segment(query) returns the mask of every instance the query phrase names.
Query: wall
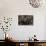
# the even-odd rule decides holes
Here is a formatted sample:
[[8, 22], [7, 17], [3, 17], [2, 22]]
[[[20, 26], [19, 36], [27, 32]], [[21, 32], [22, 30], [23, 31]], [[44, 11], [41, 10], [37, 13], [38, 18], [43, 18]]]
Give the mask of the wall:
[[[28, 37], [32, 37], [35, 33], [36, 34], [38, 39], [41, 40], [42, 40], [46, 39], [45, 36], [46, 32], [45, 34], [45, 18], [46, 12], [45, 14], [46, 10], [45, 6], [39, 8], [35, 8], [31, 7], [28, 0], [0, 0], [0, 20], [2, 16], [3, 18], [4, 16], [8, 17], [12, 17], [13, 19], [12, 25], [10, 31], [8, 31], [12, 36], [18, 40], [26, 40], [30, 38]], [[18, 23], [18, 15], [33, 15], [34, 19], [34, 25], [33, 26], [29, 25], [31, 26], [19, 26]], [[1, 36], [0, 36], [0, 39], [5, 39]], [[0, 32], [1, 32], [0, 35], [2, 35], [1, 33], [5, 34], [1, 31]]]

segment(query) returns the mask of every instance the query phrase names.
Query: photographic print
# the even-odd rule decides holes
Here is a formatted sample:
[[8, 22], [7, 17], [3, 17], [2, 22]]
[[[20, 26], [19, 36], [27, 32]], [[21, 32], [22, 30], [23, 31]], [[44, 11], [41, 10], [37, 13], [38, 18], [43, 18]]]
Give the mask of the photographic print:
[[18, 18], [18, 25], [33, 25], [33, 15], [19, 15]]

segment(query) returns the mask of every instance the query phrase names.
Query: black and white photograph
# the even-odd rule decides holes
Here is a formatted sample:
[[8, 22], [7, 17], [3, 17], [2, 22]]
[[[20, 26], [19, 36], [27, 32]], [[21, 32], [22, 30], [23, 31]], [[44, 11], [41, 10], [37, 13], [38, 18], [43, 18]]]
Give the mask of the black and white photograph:
[[18, 18], [18, 24], [21, 25], [33, 25], [33, 15], [19, 15]]

